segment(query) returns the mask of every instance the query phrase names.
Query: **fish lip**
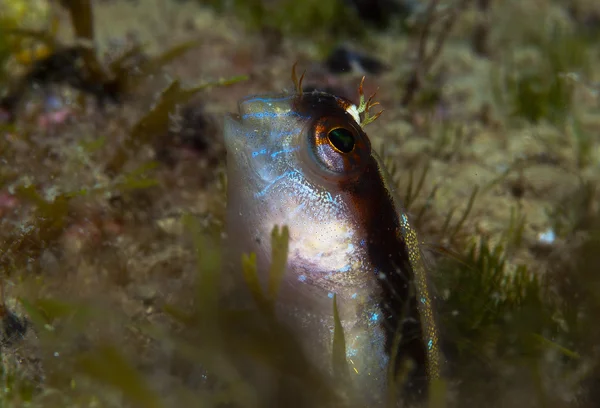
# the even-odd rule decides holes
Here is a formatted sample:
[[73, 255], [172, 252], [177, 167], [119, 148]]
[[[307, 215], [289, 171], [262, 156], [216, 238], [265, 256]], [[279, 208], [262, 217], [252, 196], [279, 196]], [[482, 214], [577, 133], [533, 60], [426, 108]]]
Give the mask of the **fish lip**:
[[[244, 171], [243, 169], [251, 173], [254, 178], [261, 178], [259, 173], [247, 149], [247, 147], [242, 138], [237, 137], [236, 133], [239, 129], [232, 129], [233, 133], [228, 135], [225, 131], [224, 139], [227, 155], [226, 164], [228, 168], [237, 169], [236, 171]], [[225, 127], [228, 121], [234, 124], [228, 126], [240, 127], [247, 126], [246, 122], [240, 113], [233, 113], [229, 112], [224, 115]]]
[[226, 120], [232, 120], [238, 123], [238, 124], [242, 124], [243, 122], [243, 120], [239, 112], [239, 106], [238, 108], [238, 113], [229, 112], [225, 113], [225, 116]]
[[240, 114], [236, 113], [228, 113], [230, 112], [224, 114], [223, 129], [223, 140], [225, 144], [226, 150], [229, 153], [239, 153], [240, 149], [239, 147], [240, 143], [236, 134], [239, 128], [243, 125], [243, 121]]

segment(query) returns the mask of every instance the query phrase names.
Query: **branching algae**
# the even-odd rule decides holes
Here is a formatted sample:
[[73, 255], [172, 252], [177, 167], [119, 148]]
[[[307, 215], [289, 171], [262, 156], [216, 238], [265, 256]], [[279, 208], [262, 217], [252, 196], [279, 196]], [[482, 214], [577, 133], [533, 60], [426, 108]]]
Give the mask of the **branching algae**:
[[[239, 114], [228, 115], [225, 122], [225, 140], [228, 156], [228, 247], [231, 252], [230, 261], [238, 269], [241, 253], [254, 253], [258, 271], [268, 271], [271, 263], [270, 238], [274, 226], [289, 226], [289, 254], [275, 304], [275, 314], [300, 338], [308, 359], [325, 371], [344, 372], [338, 363], [334, 371], [330, 365], [333, 341], [334, 354], [338, 354], [340, 345], [344, 343], [345, 355], [356, 396], [369, 406], [379, 406], [394, 401], [397, 387], [405, 387], [404, 396], [424, 395], [428, 378], [438, 378], [440, 369], [437, 331], [432, 312], [432, 298], [420, 253], [418, 239], [398, 201], [389, 178], [379, 157], [373, 151], [363, 127], [377, 117], [370, 114], [372, 99], [366, 101], [360, 87], [360, 103], [358, 107], [346, 100], [323, 92], [304, 93], [294, 71], [295, 92], [273, 95], [250, 96], [239, 102]], [[338, 316], [345, 338], [334, 335], [334, 315]], [[259, 272], [259, 280], [263, 287], [271, 287], [268, 276]], [[238, 293], [234, 297], [238, 302], [242, 295]], [[336, 299], [335, 314], [331, 306]]]

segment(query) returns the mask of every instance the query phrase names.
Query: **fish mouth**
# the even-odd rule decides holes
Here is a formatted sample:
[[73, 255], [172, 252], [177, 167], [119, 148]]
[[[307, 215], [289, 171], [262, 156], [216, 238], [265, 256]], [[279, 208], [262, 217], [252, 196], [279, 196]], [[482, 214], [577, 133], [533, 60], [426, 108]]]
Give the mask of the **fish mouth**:
[[244, 122], [240, 114], [234, 113], [226, 113], [224, 119], [224, 129], [223, 136], [227, 153], [237, 156], [244, 155], [244, 153], [247, 148], [247, 139], [244, 137], [247, 130], [244, 127]]
[[225, 113], [224, 118], [225, 116], [225, 128], [227, 128], [227, 122], [240, 126], [244, 124], [242, 117], [240, 113], [234, 113], [228, 112], [230, 113]]
[[261, 179], [255, 159], [251, 157], [251, 153], [255, 147], [253, 142], [250, 137], [255, 131], [240, 114], [232, 113], [227, 113], [224, 118], [224, 130], [223, 134], [227, 156], [227, 165], [229, 176], [232, 177], [244, 178], [248, 181], [253, 180], [253, 183], [257, 183]]
[[240, 172], [239, 176], [254, 181], [257, 187], [269, 182], [281, 171], [274, 163], [269, 152], [278, 148], [279, 140], [273, 140], [273, 134], [283, 127], [289, 128], [294, 123], [290, 122], [291, 118], [297, 119], [297, 115], [291, 108], [294, 96], [285, 94], [266, 94], [249, 96], [239, 100], [236, 113], [229, 113], [225, 115], [223, 137], [227, 153], [228, 168]]
[[229, 153], [234, 150], [238, 150], [236, 148], [236, 139], [237, 130], [242, 124], [241, 118], [239, 114], [231, 113], [227, 113], [224, 115], [223, 132], [223, 138], [227, 152]]
[[233, 120], [239, 123], [242, 123], [242, 119], [240, 113], [227, 113], [226, 112], [225, 117], [231, 120]]

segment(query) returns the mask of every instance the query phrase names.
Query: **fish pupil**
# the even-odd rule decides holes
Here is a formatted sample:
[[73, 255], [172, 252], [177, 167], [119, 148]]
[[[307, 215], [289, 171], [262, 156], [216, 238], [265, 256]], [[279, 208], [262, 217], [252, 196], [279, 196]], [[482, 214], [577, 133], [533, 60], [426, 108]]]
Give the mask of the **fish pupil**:
[[333, 146], [338, 150], [343, 153], [350, 153], [354, 149], [355, 143], [355, 139], [353, 134], [348, 130], [344, 128], [337, 128], [332, 130], [328, 134], [328, 138]]

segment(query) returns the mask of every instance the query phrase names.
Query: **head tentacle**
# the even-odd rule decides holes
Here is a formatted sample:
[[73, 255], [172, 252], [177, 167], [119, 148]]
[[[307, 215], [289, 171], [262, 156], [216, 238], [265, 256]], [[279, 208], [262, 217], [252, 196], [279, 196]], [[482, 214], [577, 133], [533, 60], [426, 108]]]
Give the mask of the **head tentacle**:
[[296, 89], [296, 93], [301, 96], [303, 93], [302, 84], [306, 71], [303, 71], [303, 72], [299, 79], [297, 76], [296, 69], [298, 62], [294, 62], [292, 69], [292, 73], [291, 77]]
[[375, 121], [383, 112], [382, 110], [373, 115], [370, 114], [370, 109], [375, 106], [380, 104], [377, 102], [372, 102], [377, 92], [373, 93], [365, 102], [363, 87], [365, 76], [363, 76], [360, 83], [359, 88], [359, 105], [357, 111], [359, 114], [364, 113], [360, 126], [363, 127]]

